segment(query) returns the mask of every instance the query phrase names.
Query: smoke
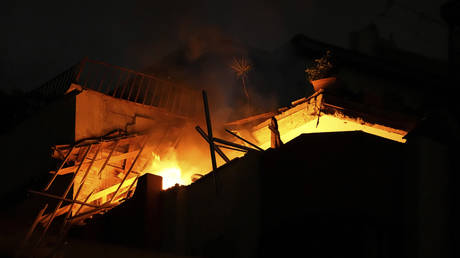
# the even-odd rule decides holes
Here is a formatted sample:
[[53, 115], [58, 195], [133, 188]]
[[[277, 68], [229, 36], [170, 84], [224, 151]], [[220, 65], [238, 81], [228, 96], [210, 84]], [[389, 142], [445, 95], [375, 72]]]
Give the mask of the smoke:
[[[226, 122], [262, 112], [270, 111], [276, 108], [278, 103], [276, 94], [270, 84], [276, 74], [271, 67], [272, 60], [270, 60], [271, 53], [253, 48], [247, 44], [234, 38], [219, 27], [197, 21], [193, 22], [185, 22], [179, 26], [179, 37], [181, 47], [169, 54], [143, 71], [166, 79], [182, 85], [186, 85], [198, 91], [207, 90], [213, 121], [216, 127]], [[250, 97], [249, 104], [240, 78], [231, 67], [232, 61], [236, 58], [244, 58], [252, 65], [245, 78], [245, 84]], [[201, 99], [195, 100], [201, 103]]]
[[[11, 86], [29, 90], [40, 85], [86, 56], [136, 70], [142, 70], [186, 43], [189, 47], [188, 58], [192, 60], [198, 58], [205, 52], [208, 42], [202, 40], [202, 36], [189, 36], [198, 26], [213, 27], [225, 35], [261, 49], [274, 49], [286, 43], [293, 34], [303, 33], [313, 38], [345, 47], [348, 45], [348, 33], [366, 25], [384, 10], [386, 1], [382, 0], [377, 3], [362, 0], [351, 4], [347, 2], [334, 0], [324, 1], [309, 0], [305, 1], [245, 1], [241, 0], [229, 1], [214, 1], [208, 0], [186, 1], [175, 0], [165, 1], [136, 1], [128, 3], [124, 1], [86, 1], [66, 2], [52, 1], [6, 1], [0, 10], [0, 24], [5, 40], [0, 42], [0, 48], [4, 50], [0, 63], [0, 87]], [[426, 35], [423, 40], [413, 37], [413, 24], [408, 24], [407, 16], [396, 16], [391, 19], [377, 21], [379, 26], [388, 34], [393, 31], [398, 45], [412, 50], [417, 49], [427, 55], [445, 59], [445, 38], [445, 31], [427, 26], [423, 28]], [[422, 4], [411, 0], [422, 11], [437, 17], [439, 4], [435, 2]]]

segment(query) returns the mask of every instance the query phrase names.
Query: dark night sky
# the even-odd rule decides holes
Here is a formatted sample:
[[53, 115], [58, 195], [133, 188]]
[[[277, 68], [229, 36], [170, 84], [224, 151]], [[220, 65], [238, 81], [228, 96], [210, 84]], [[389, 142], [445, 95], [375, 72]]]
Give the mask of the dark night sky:
[[[85, 56], [134, 69], [141, 70], [186, 42], [198, 29], [209, 28], [251, 46], [268, 50], [274, 49], [286, 42], [296, 33], [302, 33], [312, 38], [343, 47], [348, 47], [348, 36], [350, 31], [360, 29], [372, 22], [376, 23], [384, 38], [392, 37], [398, 47], [431, 57], [445, 59], [447, 30], [439, 15], [439, 7], [446, 0], [372, 0], [315, 0], [293, 1], [247, 1], [243, 0], [223, 1], [204, 0], [188, 1], [169, 0], [165, 1], [94, 1], [61, 1], [14, 1], [2, 3], [0, 25], [4, 36], [0, 42], [2, 53], [0, 61], [0, 81], [2, 89], [17, 88], [29, 90], [46, 81], [77, 62]], [[386, 9], [385, 16], [381, 15]]]

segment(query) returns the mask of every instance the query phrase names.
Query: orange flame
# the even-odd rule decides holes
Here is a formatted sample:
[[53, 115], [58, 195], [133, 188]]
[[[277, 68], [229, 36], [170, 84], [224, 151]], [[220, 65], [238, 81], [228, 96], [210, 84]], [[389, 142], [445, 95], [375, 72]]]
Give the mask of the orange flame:
[[159, 155], [152, 152], [153, 159], [151, 164], [145, 172], [157, 175], [163, 177], [163, 189], [167, 189], [172, 187], [177, 184], [184, 185], [184, 181], [182, 179], [182, 172], [180, 167], [174, 155], [162, 160]]

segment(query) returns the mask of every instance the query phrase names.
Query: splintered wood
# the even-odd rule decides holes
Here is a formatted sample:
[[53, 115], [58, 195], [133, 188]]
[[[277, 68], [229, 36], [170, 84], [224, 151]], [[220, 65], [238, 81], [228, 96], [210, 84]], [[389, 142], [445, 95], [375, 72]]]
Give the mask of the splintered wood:
[[[130, 166], [133, 160], [139, 152], [142, 142], [142, 137], [137, 136], [121, 139], [114, 139], [109, 141], [98, 143], [94, 143], [78, 147], [64, 146], [62, 147], [56, 146], [53, 157], [62, 157], [70, 154], [67, 163], [68, 165], [61, 168], [57, 171], [50, 171], [51, 174], [64, 175], [77, 172], [77, 169], [80, 168], [75, 178], [73, 190], [73, 196], [75, 200], [82, 201], [86, 199], [89, 193], [93, 192], [92, 197], [89, 198], [89, 203], [97, 205], [104, 204], [109, 198], [106, 198], [115, 191], [114, 187], [119, 185]], [[140, 173], [134, 170], [127, 180], [132, 181], [131, 179], [136, 177]], [[92, 146], [85, 159], [83, 159], [84, 152], [91, 146]], [[78, 207], [74, 207], [72, 212], [75, 212]], [[123, 193], [122, 188], [119, 195]], [[124, 184], [125, 187], [130, 185]], [[114, 191], [107, 191], [112, 189]]]
[[[85, 219], [97, 213], [103, 213], [112, 208], [125, 199], [130, 197], [131, 192], [135, 189], [138, 177], [142, 175], [142, 169], [148, 161], [148, 158], [141, 158], [141, 154], [147, 142], [148, 136], [136, 134], [132, 135], [120, 135], [106, 138], [85, 140], [74, 145], [58, 145], [53, 147], [53, 157], [61, 161], [59, 165], [55, 171], [50, 171], [51, 179], [41, 192], [37, 191], [28, 191], [33, 194], [57, 201], [57, 205], [52, 205], [51, 209], [45, 207], [38, 215], [25, 240], [28, 240], [36, 229], [37, 224], [42, 224], [43, 230], [35, 245], [36, 247], [40, 245], [54, 219], [62, 215], [66, 215], [61, 232], [65, 232], [74, 223], [80, 223]], [[67, 185], [66, 191], [62, 193], [62, 184]], [[70, 180], [66, 177], [60, 178], [66, 175], [72, 175]]]

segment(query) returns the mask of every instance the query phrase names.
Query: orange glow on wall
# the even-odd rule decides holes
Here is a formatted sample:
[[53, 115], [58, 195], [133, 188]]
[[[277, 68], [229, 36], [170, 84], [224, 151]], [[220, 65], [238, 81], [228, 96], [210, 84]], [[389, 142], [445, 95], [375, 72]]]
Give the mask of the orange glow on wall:
[[[407, 142], [403, 138], [408, 132], [401, 129], [393, 128], [385, 124], [373, 123], [366, 121], [359, 117], [351, 117], [341, 112], [340, 110], [330, 111], [326, 113], [319, 110], [326, 105], [321, 100], [311, 99], [311, 101], [302, 103], [288, 109], [275, 116], [282, 141], [286, 143], [302, 134], [330, 132], [357, 131], [361, 131], [402, 143]], [[263, 149], [267, 149], [271, 147], [271, 134], [268, 126], [271, 119], [266, 120], [256, 125], [249, 128], [233, 129], [244, 137], [251, 140], [256, 144]]]

